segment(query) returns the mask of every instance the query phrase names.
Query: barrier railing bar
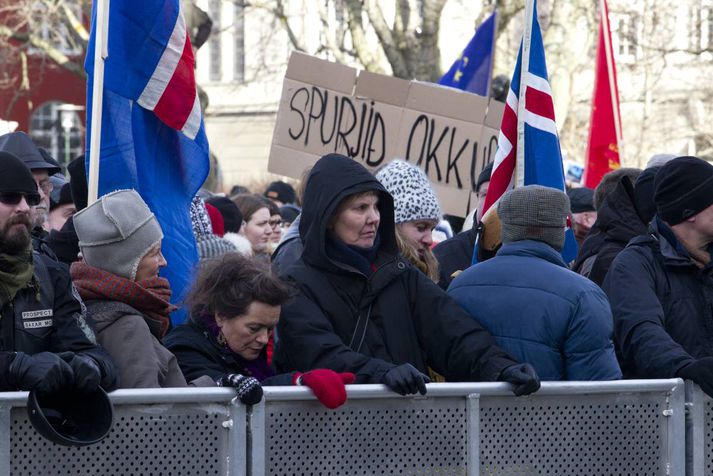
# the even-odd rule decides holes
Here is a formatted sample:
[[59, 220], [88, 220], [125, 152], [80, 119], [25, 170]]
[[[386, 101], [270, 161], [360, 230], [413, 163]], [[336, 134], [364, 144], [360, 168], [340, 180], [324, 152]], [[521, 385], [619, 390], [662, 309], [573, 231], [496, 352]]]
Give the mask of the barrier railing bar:
[[686, 463], [686, 414], [685, 407], [686, 395], [684, 382], [680, 379], [675, 379], [680, 383], [672, 391], [668, 401], [668, 410], [673, 411], [669, 414], [668, 433], [668, 454], [669, 466], [667, 474], [676, 475], [681, 475], [685, 473]]
[[[683, 383], [681, 379], [663, 379], [661, 380], [630, 380], [599, 382], [543, 382], [541, 389], [531, 396], [560, 395], [566, 394], [571, 395], [662, 391], [669, 392]], [[438, 383], [427, 385], [427, 396], [410, 396], [407, 398], [451, 397], [466, 397], [470, 394], [477, 393], [482, 397], [489, 396], [512, 396], [511, 385], [504, 383]], [[347, 385], [348, 399], [391, 398], [405, 398], [389, 390], [385, 385], [368, 384], [364, 385]], [[311, 390], [301, 387], [264, 387], [265, 400], [309, 400], [312, 395]]]
[[248, 439], [249, 423], [246, 407], [239, 402], [237, 398], [233, 398], [230, 403], [229, 408], [230, 418], [222, 423], [223, 427], [228, 433], [227, 439], [228, 443], [227, 460], [222, 474], [233, 476], [243, 476], [247, 474], [250, 462], [249, 458], [251, 441]]
[[262, 476], [266, 474], [266, 427], [265, 429], [266, 421], [265, 398], [259, 404], [251, 406], [248, 411], [247, 423], [248, 433], [247, 437], [250, 441], [249, 446], [247, 468], [247, 476]]
[[467, 438], [466, 459], [467, 476], [479, 476], [480, 472], [480, 407], [478, 394], [471, 394], [466, 397]]
[[686, 447], [685, 451], [686, 463], [686, 476], [705, 476], [705, 401], [706, 397], [700, 388], [691, 381], [687, 381], [685, 386], [686, 398]]
[[0, 408], [0, 475], [11, 475], [11, 436], [12, 432], [11, 428], [11, 406], [1, 403]]
[[[142, 389], [124, 389], [113, 391], [109, 395], [113, 403], [118, 405], [143, 404], [186, 403], [226, 403], [235, 397], [235, 391], [229, 388], [209, 387], [188, 387], [186, 388], [164, 388]], [[0, 405], [8, 405], [14, 407], [25, 407], [26, 403], [28, 392], [0, 392]]]

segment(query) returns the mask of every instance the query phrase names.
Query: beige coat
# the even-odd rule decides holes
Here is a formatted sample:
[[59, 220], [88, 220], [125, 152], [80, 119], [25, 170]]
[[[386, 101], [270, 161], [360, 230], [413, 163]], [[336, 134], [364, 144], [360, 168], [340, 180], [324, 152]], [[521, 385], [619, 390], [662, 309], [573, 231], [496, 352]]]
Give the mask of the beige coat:
[[177, 363], [175, 356], [163, 346], [151, 332], [143, 316], [139, 311], [125, 303], [114, 301], [96, 301], [86, 301], [90, 317], [95, 321], [98, 343], [106, 349], [116, 363], [119, 370], [119, 388], [139, 388], [184, 387], [188, 385]]

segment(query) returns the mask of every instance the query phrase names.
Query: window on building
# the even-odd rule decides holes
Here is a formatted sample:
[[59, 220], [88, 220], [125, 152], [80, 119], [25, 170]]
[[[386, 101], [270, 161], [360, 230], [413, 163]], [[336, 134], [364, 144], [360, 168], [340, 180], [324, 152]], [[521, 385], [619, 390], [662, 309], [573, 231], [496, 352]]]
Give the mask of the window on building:
[[689, 30], [690, 34], [690, 49], [694, 52], [713, 51], [713, 6], [709, 4], [692, 6], [689, 17], [691, 22]]
[[30, 122], [30, 136], [37, 145], [46, 149], [59, 162], [65, 164], [84, 151], [84, 129], [79, 113], [83, 107], [56, 101], [50, 101], [42, 104], [32, 112]]
[[632, 14], [624, 13], [626, 14], [620, 14], [616, 22], [616, 30], [618, 41], [618, 52], [619, 56], [630, 57], [636, 57], [639, 42], [638, 39], [638, 25], [637, 18]]
[[245, 79], [245, 14], [244, 5], [242, 0], [237, 0], [234, 5], [234, 19], [233, 26], [234, 52], [233, 79], [242, 83]]
[[213, 29], [209, 41], [210, 62], [209, 67], [209, 81], [222, 81], [222, 68], [221, 17], [222, 0], [210, 0], [209, 5], [209, 15], [213, 23]]

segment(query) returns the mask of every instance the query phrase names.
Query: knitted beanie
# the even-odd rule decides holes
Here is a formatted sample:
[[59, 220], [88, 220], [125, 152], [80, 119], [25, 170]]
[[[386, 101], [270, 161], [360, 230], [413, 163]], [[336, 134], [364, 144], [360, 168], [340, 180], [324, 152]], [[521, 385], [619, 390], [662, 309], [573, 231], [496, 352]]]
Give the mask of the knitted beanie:
[[559, 251], [563, 248], [565, 237], [565, 229], [570, 211], [569, 199], [565, 193], [553, 188], [537, 185], [529, 185], [516, 188], [506, 193], [499, 201], [497, 211], [502, 224], [501, 235], [503, 243], [525, 240], [534, 240], [543, 241]]
[[236, 233], [240, 231], [243, 222], [243, 218], [239, 208], [233, 201], [226, 197], [216, 196], [206, 198], [205, 203], [213, 206], [218, 209], [223, 219], [225, 233]]
[[74, 214], [74, 224], [79, 240], [79, 245], [85, 262], [92, 266], [131, 280], [135, 279], [139, 261], [164, 237], [161, 228], [156, 218], [139, 194], [133, 190], [119, 190], [103, 196], [83, 210]]
[[658, 215], [666, 222], [671, 225], [676, 225], [699, 213], [713, 204], [713, 165], [699, 158], [688, 156], [684, 156], [671, 160], [661, 167], [655, 177], [655, 191], [654, 198]]
[[196, 239], [202, 236], [213, 234], [212, 225], [205, 204], [201, 198], [196, 195], [191, 202], [190, 211], [190, 218], [191, 220], [193, 233]]
[[225, 234], [224, 220], [219, 210], [215, 207], [209, 203], [205, 203], [205, 207], [211, 222], [212, 229], [214, 234], [221, 237]]
[[394, 199], [395, 224], [419, 220], [429, 220], [440, 221], [442, 216], [441, 210], [436, 196], [427, 177], [421, 169], [402, 160], [394, 160], [378, 171], [375, 176]]
[[39, 198], [39, 195], [36, 183], [31, 172], [25, 163], [12, 153], [0, 151], [0, 169], [2, 172], [0, 175], [0, 192], [9, 193], [21, 193]]

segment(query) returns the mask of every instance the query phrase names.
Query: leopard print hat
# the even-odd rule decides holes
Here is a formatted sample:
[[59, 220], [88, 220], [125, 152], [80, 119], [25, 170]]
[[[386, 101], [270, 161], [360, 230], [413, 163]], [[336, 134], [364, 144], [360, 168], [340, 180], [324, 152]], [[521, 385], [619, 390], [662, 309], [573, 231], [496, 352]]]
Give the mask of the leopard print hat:
[[392, 161], [377, 172], [375, 176], [394, 198], [395, 224], [418, 220], [431, 220], [440, 221], [442, 217], [441, 209], [437, 198], [427, 177], [421, 169], [402, 160], [396, 160]]

